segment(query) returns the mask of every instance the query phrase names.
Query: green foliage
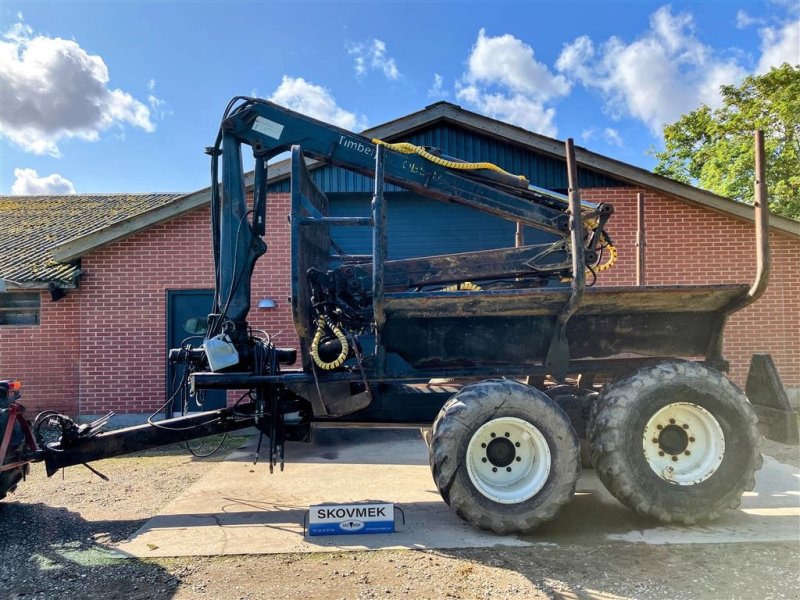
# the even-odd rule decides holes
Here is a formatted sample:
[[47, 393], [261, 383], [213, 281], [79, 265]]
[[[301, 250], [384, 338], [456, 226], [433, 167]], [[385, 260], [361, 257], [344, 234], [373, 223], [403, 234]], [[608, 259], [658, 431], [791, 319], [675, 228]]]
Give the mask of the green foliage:
[[764, 129], [770, 209], [775, 213], [800, 221], [800, 66], [784, 63], [780, 68], [773, 68], [766, 74], [747, 77], [739, 86], [722, 86], [723, 106], [712, 111], [707, 105], [684, 115], [676, 122], [664, 127], [665, 150], [655, 154], [658, 161], [655, 172], [736, 200], [752, 203], [754, 194], [754, 151], [753, 132], [757, 129]]

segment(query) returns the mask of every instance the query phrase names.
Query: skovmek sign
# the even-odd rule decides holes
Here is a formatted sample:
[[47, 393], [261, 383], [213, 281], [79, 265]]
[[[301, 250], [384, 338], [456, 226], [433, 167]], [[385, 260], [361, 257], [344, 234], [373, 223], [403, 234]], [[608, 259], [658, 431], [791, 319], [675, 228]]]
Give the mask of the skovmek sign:
[[333, 504], [315, 505], [309, 507], [309, 527], [308, 532], [310, 536], [362, 534], [369, 533], [391, 533], [395, 531], [394, 508], [393, 503], [364, 503], [362, 504]]

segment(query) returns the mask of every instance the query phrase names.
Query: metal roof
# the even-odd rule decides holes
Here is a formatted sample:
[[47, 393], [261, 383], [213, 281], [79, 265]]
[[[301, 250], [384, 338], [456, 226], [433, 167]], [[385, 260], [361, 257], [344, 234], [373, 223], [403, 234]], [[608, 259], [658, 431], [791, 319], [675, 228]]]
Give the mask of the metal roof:
[[0, 285], [7, 289], [18, 288], [43, 288], [52, 285], [65, 288], [74, 287], [80, 271], [78, 261], [57, 262], [53, 257], [53, 248], [64, 242], [99, 232], [112, 225], [129, 221], [133, 216], [142, 215], [165, 206], [180, 198], [184, 194], [113, 194], [107, 195], [33, 196], [0, 196]]

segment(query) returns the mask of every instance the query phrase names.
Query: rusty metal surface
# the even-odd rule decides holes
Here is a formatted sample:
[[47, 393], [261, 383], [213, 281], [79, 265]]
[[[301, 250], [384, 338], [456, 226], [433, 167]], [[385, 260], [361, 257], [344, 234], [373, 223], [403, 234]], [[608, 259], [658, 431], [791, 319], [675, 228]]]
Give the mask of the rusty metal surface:
[[[531, 315], [555, 317], [570, 295], [570, 290], [562, 288], [534, 288], [535, 289], [468, 292], [439, 292], [423, 294], [411, 292], [386, 294], [386, 308], [389, 318], [414, 318], [485, 315], [490, 316], [514, 316]], [[720, 284], [722, 285], [615, 287], [595, 287], [587, 289], [579, 314], [585, 315], [608, 314], [673, 312], [678, 313], [712, 313], [722, 310], [731, 302], [746, 295], [748, 286], [737, 284]]]
[[[442, 292], [416, 296], [412, 293], [387, 294], [387, 319], [384, 338], [388, 351], [396, 353], [416, 368], [429, 368], [450, 365], [515, 363], [537, 364], [544, 360], [554, 331], [555, 318], [569, 297], [569, 289], [540, 289], [487, 292]], [[643, 287], [587, 288], [580, 308], [567, 324], [566, 333], [571, 358], [603, 358], [628, 353], [647, 356], [703, 357], [722, 328], [721, 312], [730, 302], [747, 294], [746, 285], [717, 285], [677, 287], [653, 286]]]

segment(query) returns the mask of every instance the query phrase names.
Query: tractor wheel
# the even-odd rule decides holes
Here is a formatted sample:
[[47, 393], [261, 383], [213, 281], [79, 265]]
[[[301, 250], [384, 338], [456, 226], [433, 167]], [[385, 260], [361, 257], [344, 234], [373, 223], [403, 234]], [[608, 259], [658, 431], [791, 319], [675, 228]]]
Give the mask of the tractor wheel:
[[743, 392], [716, 370], [691, 362], [674, 360], [643, 367], [613, 382], [601, 394], [593, 411], [589, 431], [590, 454], [598, 476], [610, 492], [625, 505], [638, 513], [656, 518], [661, 521], [688, 524], [716, 519], [725, 509], [738, 507], [743, 493], [755, 487], [754, 473], [763, 464], [760, 452], [761, 436], [757, 428], [757, 417]]
[[529, 532], [553, 517], [572, 496], [580, 470], [579, 447], [577, 436], [567, 416], [557, 404], [540, 391], [512, 380], [489, 380], [464, 387], [445, 404], [433, 424], [430, 447], [430, 461], [435, 483], [443, 498], [461, 518], [479, 527], [500, 533]]

